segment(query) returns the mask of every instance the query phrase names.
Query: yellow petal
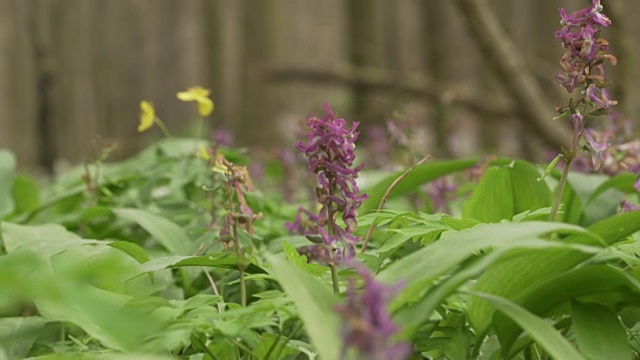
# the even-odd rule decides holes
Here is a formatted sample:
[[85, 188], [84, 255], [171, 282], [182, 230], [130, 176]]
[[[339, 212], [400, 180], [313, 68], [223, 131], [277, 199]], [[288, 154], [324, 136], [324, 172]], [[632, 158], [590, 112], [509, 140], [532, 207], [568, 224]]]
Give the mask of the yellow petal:
[[205, 117], [211, 114], [214, 108], [214, 105], [212, 101], [209, 97], [210, 93], [210, 90], [199, 86], [187, 88], [187, 91], [179, 92], [176, 94], [177, 98], [183, 101], [196, 101], [198, 104], [198, 109], [200, 116]]
[[198, 109], [200, 116], [205, 117], [209, 115], [213, 112], [214, 106], [214, 104], [212, 100], [206, 97], [199, 99], [197, 99], [198, 105]]
[[226, 174], [229, 172], [229, 168], [224, 164], [224, 160], [225, 160], [224, 156], [222, 153], [218, 152], [216, 155], [216, 159], [215, 160], [213, 168], [212, 166], [212, 171], [224, 174]]
[[207, 161], [211, 160], [209, 159], [211, 158], [209, 153], [205, 146], [201, 144], [198, 149], [197, 154], [196, 152], [196, 157], [203, 160]]
[[155, 111], [152, 103], [148, 101], [144, 100], [140, 102], [140, 110], [141, 108], [140, 117], [140, 123], [137, 129], [138, 132], [142, 132], [152, 127], [155, 121]]

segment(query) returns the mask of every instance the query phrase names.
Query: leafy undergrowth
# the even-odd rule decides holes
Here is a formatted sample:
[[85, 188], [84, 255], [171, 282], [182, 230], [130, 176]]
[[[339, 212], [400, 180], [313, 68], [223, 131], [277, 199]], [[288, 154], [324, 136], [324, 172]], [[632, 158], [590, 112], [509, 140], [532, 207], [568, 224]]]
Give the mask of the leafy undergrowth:
[[[570, 175], [561, 210], [562, 222], [547, 222], [557, 173], [540, 182], [541, 167], [523, 161], [504, 159], [480, 162], [476, 159], [426, 162], [414, 168], [388, 192], [384, 209], [376, 210], [398, 174], [362, 173], [362, 192], [370, 196], [362, 205], [355, 234], [363, 238], [374, 227], [365, 253], [358, 242], [356, 260], [365, 270], [347, 264], [337, 264], [338, 292], [332, 291], [331, 266], [310, 261], [297, 250], [312, 243], [305, 236], [291, 234], [285, 225], [296, 218], [299, 203], [286, 201], [277, 189], [287, 171], [279, 161], [268, 162], [261, 185], [270, 192], [248, 191], [240, 195], [256, 217], [234, 224], [238, 242], [224, 236], [225, 222], [240, 194], [229, 197], [228, 178], [220, 171], [211, 172], [211, 164], [227, 170], [235, 164], [249, 164], [249, 159], [239, 150], [221, 149], [226, 162], [195, 155], [204, 143], [187, 139], [168, 139], [151, 146], [127, 161], [106, 164], [98, 163], [68, 171], [52, 183], [42, 187], [28, 176], [16, 175], [13, 154], [0, 151], [0, 212], [1, 222], [0, 303], [0, 359], [38, 358], [142, 359], [365, 359], [349, 337], [360, 324], [359, 334], [365, 337], [377, 321], [368, 323], [345, 311], [351, 309], [350, 296], [374, 281], [390, 285], [388, 311], [395, 330], [389, 343], [409, 345], [408, 359], [632, 359], [640, 355], [640, 271], [637, 253], [640, 249], [640, 211], [618, 214], [620, 200], [628, 194], [636, 199], [633, 176]], [[463, 178], [481, 168], [480, 180], [466, 182], [449, 203], [451, 215], [432, 211], [435, 202], [425, 201], [418, 212], [415, 202], [424, 185], [452, 176]], [[294, 198], [304, 199], [306, 192], [300, 186]]]

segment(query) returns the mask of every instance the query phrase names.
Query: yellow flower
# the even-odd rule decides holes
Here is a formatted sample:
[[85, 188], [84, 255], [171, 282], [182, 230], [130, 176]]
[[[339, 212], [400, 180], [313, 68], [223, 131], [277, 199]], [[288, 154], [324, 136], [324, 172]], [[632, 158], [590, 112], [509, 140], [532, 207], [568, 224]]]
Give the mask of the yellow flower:
[[192, 87], [183, 92], [177, 92], [177, 98], [183, 101], [196, 101], [198, 105], [198, 109], [200, 116], [205, 117], [209, 115], [213, 112], [214, 106], [213, 101], [208, 97], [210, 94], [210, 90], [199, 86], [195, 86], [197, 87]]
[[138, 132], [142, 132], [152, 127], [155, 121], [155, 111], [152, 103], [148, 101], [144, 100], [140, 102], [140, 110], [141, 108], [140, 117], [140, 123], [137, 129]]
[[218, 152], [216, 155], [215, 161], [214, 162], [214, 166], [212, 167], [212, 171], [224, 174], [226, 174], [229, 172], [229, 168], [226, 163], [227, 163], [226, 159], [222, 153]]
[[197, 158], [207, 161], [209, 161], [211, 157], [207, 149], [204, 145], [200, 144], [197, 152], [196, 155]]

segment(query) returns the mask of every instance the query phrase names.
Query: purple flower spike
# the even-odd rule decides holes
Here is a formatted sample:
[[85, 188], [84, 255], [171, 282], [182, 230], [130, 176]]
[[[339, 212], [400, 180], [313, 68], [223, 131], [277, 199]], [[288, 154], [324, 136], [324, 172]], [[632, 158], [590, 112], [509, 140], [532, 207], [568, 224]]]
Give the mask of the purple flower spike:
[[364, 282], [362, 290], [356, 289], [355, 281], [351, 280], [348, 285], [346, 304], [336, 306], [336, 312], [341, 315], [344, 320], [342, 329], [344, 341], [342, 352], [342, 358], [344, 359], [348, 349], [353, 348], [357, 349], [361, 359], [382, 360], [401, 360], [406, 358], [411, 350], [409, 345], [404, 343], [392, 343], [391, 338], [398, 330], [398, 326], [393, 323], [387, 309], [387, 303], [397, 289], [377, 282], [372, 273], [362, 265], [354, 261], [347, 261], [348, 265], [353, 267]]
[[[607, 53], [609, 46], [607, 41], [599, 38], [599, 28], [608, 26], [611, 22], [607, 16], [601, 13], [603, 8], [599, 0], [594, 0], [591, 7], [583, 9], [571, 14], [567, 14], [565, 8], [560, 9], [561, 22], [562, 28], [555, 33], [556, 38], [560, 39], [563, 47], [568, 50], [559, 61], [564, 71], [556, 76], [556, 80], [570, 93], [574, 91], [576, 87], [588, 81], [588, 76], [593, 76], [596, 68], [602, 73], [603, 68], [599, 65], [604, 59], [608, 59], [613, 63], [617, 62], [614, 56]], [[602, 80], [604, 80], [604, 74], [600, 74]]]
[[635, 189], [639, 192], [640, 192], [640, 177], [639, 175], [635, 182], [633, 186], [634, 186]]
[[[330, 258], [324, 259], [331, 264], [336, 264], [355, 255], [355, 243], [360, 239], [353, 234], [357, 225], [356, 218], [358, 209], [367, 196], [359, 193], [359, 189], [355, 180], [363, 165], [354, 166], [355, 154], [355, 143], [359, 134], [356, 130], [358, 123], [354, 121], [349, 128], [345, 119], [336, 117], [329, 106], [325, 101], [324, 106], [326, 113], [322, 118], [310, 117], [306, 123], [311, 129], [306, 136], [306, 142], [300, 141], [295, 144], [296, 148], [305, 154], [308, 159], [308, 170], [317, 174], [318, 187], [316, 193], [321, 207], [317, 220], [317, 225], [314, 230], [323, 240]], [[344, 230], [335, 222], [341, 212]], [[338, 252], [337, 243], [343, 244], [343, 250]]]

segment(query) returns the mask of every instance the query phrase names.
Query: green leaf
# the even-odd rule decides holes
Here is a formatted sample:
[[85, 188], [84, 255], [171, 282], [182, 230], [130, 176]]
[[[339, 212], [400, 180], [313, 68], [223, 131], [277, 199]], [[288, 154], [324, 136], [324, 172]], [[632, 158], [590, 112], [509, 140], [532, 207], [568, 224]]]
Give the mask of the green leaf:
[[271, 272], [282, 286], [287, 294], [294, 302], [311, 341], [319, 353], [322, 359], [338, 359], [340, 350], [342, 346], [342, 340], [340, 336], [340, 320], [334, 309], [337, 299], [328, 285], [308, 275], [304, 271], [289, 263], [281, 256], [268, 255], [267, 257], [272, 266]]
[[592, 198], [592, 194], [605, 183], [610, 178], [600, 174], [592, 174], [570, 173], [567, 182], [574, 191], [582, 206], [581, 211], [584, 217], [581, 221], [581, 225], [588, 225], [594, 222], [615, 214], [619, 204], [623, 197], [622, 193], [612, 188], [603, 191], [603, 195], [608, 195]]
[[510, 219], [515, 215], [527, 211], [534, 211], [551, 205], [551, 193], [546, 183], [536, 181], [540, 174], [537, 168], [523, 161], [515, 161], [508, 165], [490, 168], [486, 171], [471, 197], [463, 207], [463, 217], [476, 219], [485, 222], [497, 222], [504, 219]]
[[570, 244], [555, 241], [519, 239], [511, 244], [497, 248], [489, 253], [471, 261], [465, 261], [464, 266], [459, 270], [433, 287], [428, 289], [416, 302], [394, 306], [398, 310], [394, 313], [394, 317], [403, 327], [401, 335], [409, 340], [422, 324], [429, 319], [438, 306], [449, 296], [453, 294], [466, 284], [466, 282], [480, 275], [489, 267], [495, 263], [511, 256], [517, 256], [517, 251], [547, 250], [553, 247], [570, 247], [576, 251], [591, 253], [596, 253], [600, 248], [574, 247]]
[[26, 357], [42, 329], [47, 322], [42, 317], [36, 316], [31, 317], [18, 317], [0, 318], [0, 354], [9, 359], [20, 359]]
[[[422, 164], [413, 169], [405, 178], [396, 185], [389, 195], [388, 199], [405, 194], [410, 191], [416, 189], [421, 185], [449, 173], [466, 169], [471, 167], [477, 163], [477, 159], [464, 159], [462, 160], [453, 160]], [[390, 186], [404, 171], [392, 175], [370, 188], [366, 188], [362, 192], [370, 196], [364, 201], [359, 210], [361, 214], [365, 214], [377, 208], [382, 198]]]
[[632, 356], [631, 347], [627, 339], [627, 334], [616, 313], [611, 310], [607, 307], [597, 304], [572, 301], [572, 311], [573, 327], [575, 331], [578, 347], [587, 358], [595, 360], [599, 359], [616, 360], [631, 360]]
[[134, 243], [125, 241], [113, 241], [107, 243], [107, 245], [120, 250], [124, 252], [136, 260], [140, 263], [144, 263], [150, 260], [148, 255], [145, 250], [138, 245]]
[[151, 213], [147, 211], [130, 208], [121, 208], [117, 209], [113, 209], [114, 214], [119, 218], [136, 223], [146, 230], [150, 234], [172, 254], [177, 255], [188, 255], [193, 254], [196, 250], [193, 243], [185, 231], [180, 227], [171, 221], [163, 217]]
[[[566, 302], [589, 295], [606, 294], [613, 294], [631, 290], [637, 297], [640, 292], [640, 283], [617, 268], [605, 265], [595, 265], [576, 268], [555, 277], [551, 277], [544, 283], [515, 298], [518, 303], [529, 311], [540, 316], [548, 316], [553, 309]], [[495, 330], [505, 351], [508, 351], [515, 342], [521, 332], [520, 328], [512, 321], [506, 317], [496, 313], [493, 320]]]
[[160, 331], [164, 328], [163, 324], [153, 315], [123, 308], [131, 298], [126, 296], [102, 290], [83, 284], [77, 284], [69, 282], [55, 285], [55, 296], [42, 297], [34, 299], [37, 308], [44, 318], [51, 321], [66, 321], [76, 324], [104, 345], [110, 348], [126, 351], [132, 351], [138, 348], [145, 337]]
[[15, 206], [12, 194], [12, 188], [16, 163], [15, 156], [9, 150], [0, 149], [0, 219], [13, 212], [15, 208]]
[[586, 205], [588, 205], [595, 199], [604, 194], [607, 190], [613, 189], [621, 191], [627, 193], [632, 193], [637, 192], [633, 186], [634, 183], [637, 178], [637, 174], [622, 174], [613, 177], [603, 182], [591, 193], [586, 202]]
[[[170, 268], [187, 267], [214, 267], [234, 270], [238, 270], [238, 265], [237, 256], [232, 253], [225, 252], [221, 253], [214, 253], [202, 256], [172, 256], [153, 259], [148, 261], [143, 264], [141, 273], [134, 275], [138, 276], [144, 273], [157, 271]], [[250, 274], [266, 274], [265, 270], [253, 263], [249, 263], [244, 270]]]
[[19, 175], [15, 177], [13, 185], [12, 193], [15, 204], [15, 213], [19, 214], [32, 211], [36, 209], [40, 206], [40, 193], [38, 184], [31, 178], [27, 176]]
[[100, 242], [93, 240], [83, 240], [76, 234], [67, 231], [64, 227], [55, 224], [35, 225], [20, 225], [7, 222], [3, 222], [2, 225], [4, 242], [7, 253], [11, 253], [21, 249], [28, 249], [42, 255], [47, 258], [65, 251], [75, 246], [89, 244], [95, 244]]
[[583, 228], [566, 224], [542, 222], [528, 222], [515, 224], [484, 224], [452, 234], [418, 250], [400, 259], [383, 270], [379, 273], [379, 280], [389, 283], [396, 283], [401, 281], [407, 284], [405, 288], [393, 303], [399, 306], [414, 296], [428, 284], [440, 276], [459, 266], [462, 262], [471, 257], [481, 250], [502, 246], [517, 245], [518, 242], [538, 239], [541, 235], [556, 231], [569, 232], [584, 232]]
[[500, 297], [484, 293], [470, 292], [471, 295], [482, 299], [491, 304], [497, 310], [503, 313], [510, 318], [526, 331], [533, 339], [555, 359], [570, 360], [585, 360], [564, 338], [554, 327], [550, 325], [544, 320], [530, 313], [525, 309], [520, 306]]
[[[530, 290], [589, 259], [592, 255], [577, 252], [566, 249], [550, 249], [543, 252], [526, 253], [521, 256], [507, 259], [489, 268], [477, 281], [473, 290], [497, 295], [516, 302]], [[562, 240], [567, 243], [594, 245], [601, 245], [603, 240], [607, 244], [613, 244], [640, 230], [640, 212], [633, 212], [614, 216], [596, 223], [588, 227], [589, 233], [576, 233]], [[484, 333], [489, 327], [494, 311], [491, 306], [479, 299], [473, 299], [468, 310], [470, 322], [478, 333]], [[529, 223], [520, 223], [521, 226]]]

